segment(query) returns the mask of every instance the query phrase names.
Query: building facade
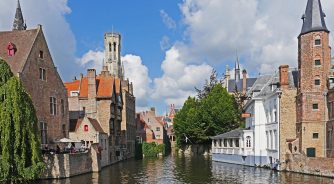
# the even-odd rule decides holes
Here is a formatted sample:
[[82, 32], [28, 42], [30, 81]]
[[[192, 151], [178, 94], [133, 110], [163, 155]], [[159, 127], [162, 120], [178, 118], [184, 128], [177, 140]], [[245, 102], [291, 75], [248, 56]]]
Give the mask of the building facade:
[[244, 107], [245, 113], [250, 115], [246, 120], [246, 128], [232, 131], [212, 138], [213, 153], [212, 160], [251, 166], [268, 166], [272, 168], [279, 169], [278, 163], [285, 162], [285, 154], [279, 154], [287, 151], [287, 140], [297, 137], [295, 133], [288, 132], [292, 126], [287, 126], [288, 122], [294, 124], [295, 119], [295, 101], [298, 73], [295, 69], [291, 69], [286, 65], [279, 67], [279, 71], [272, 75], [265, 75], [258, 78], [247, 94], [248, 100]]
[[39, 122], [38, 127], [40, 131], [42, 146], [49, 144], [49, 147], [53, 148], [53, 143], [61, 138], [68, 137], [68, 124], [69, 120], [67, 96], [66, 89], [60, 77], [49, 50], [43, 31], [41, 24], [35, 29], [26, 29], [27, 27], [24, 21], [19, 0], [12, 31], [8, 31], [0, 32], [0, 57], [8, 63], [13, 73], [22, 81], [23, 85], [32, 99], [36, 112], [37, 117]]
[[120, 80], [115, 78], [107, 71], [103, 71], [97, 77], [95, 69], [88, 69], [87, 76], [81, 75], [80, 79], [65, 83], [65, 85], [68, 91], [68, 96], [70, 116], [70, 127], [75, 126], [79, 119], [86, 117], [96, 119], [104, 132], [108, 134], [108, 141], [109, 151], [108, 156], [110, 165], [123, 159], [123, 153], [121, 143], [121, 128], [122, 116], [123, 100]]
[[329, 45], [329, 31], [326, 26], [325, 21], [325, 15], [322, 9], [320, 0], [308, 0], [308, 1], [305, 13], [302, 18], [303, 20], [303, 24], [301, 32], [298, 38], [298, 59], [299, 81], [297, 99], [297, 138], [299, 138], [300, 144], [300, 151], [305, 154], [311, 157], [326, 157], [326, 125], [328, 117], [327, 104], [328, 82], [331, 65], [331, 49]]
[[149, 111], [145, 111], [143, 112], [137, 113], [137, 121], [136, 119], [137, 125], [137, 140], [139, 140], [139, 142], [147, 142], [149, 143], [154, 142], [158, 144], [162, 144], [166, 142], [167, 140], [167, 132], [164, 126], [163, 119], [163, 117], [157, 117], [155, 112], [155, 108], [152, 107]]

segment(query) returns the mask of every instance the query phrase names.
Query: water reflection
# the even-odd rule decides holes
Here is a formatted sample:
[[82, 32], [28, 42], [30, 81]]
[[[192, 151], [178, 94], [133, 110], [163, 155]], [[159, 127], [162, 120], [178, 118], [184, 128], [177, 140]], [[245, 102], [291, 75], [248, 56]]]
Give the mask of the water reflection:
[[334, 179], [298, 174], [294, 173], [276, 172], [269, 170], [230, 164], [216, 162], [212, 162], [210, 157], [198, 156], [193, 157], [181, 155], [174, 155], [163, 158], [151, 159], [146, 159], [138, 161], [132, 160], [113, 165], [104, 169], [99, 173], [81, 175], [70, 179], [58, 180], [52, 180], [42, 181], [42, 184], [96, 184], [100, 183], [131, 184], [153, 184], [157, 183], [166, 184], [176, 183], [185, 184], [201, 184], [206, 183], [210, 184], [223, 183], [230, 183], [235, 184], [248, 183], [265, 184], [269, 183], [298, 184], [310, 183], [323, 184], [334, 184]]

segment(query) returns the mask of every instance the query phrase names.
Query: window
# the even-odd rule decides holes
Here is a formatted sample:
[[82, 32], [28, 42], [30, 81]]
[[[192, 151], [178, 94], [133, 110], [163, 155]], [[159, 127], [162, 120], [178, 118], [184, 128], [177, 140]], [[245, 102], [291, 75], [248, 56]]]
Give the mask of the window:
[[224, 147], [227, 147], [227, 141], [228, 140], [224, 139]]
[[316, 46], [320, 46], [321, 45], [321, 41], [320, 36], [317, 36], [315, 40], [315, 44]]
[[40, 127], [41, 139], [41, 143], [43, 144], [47, 144], [47, 124], [43, 122], [40, 122]]
[[267, 145], [267, 149], [269, 149], [269, 135], [268, 131], [266, 131]]
[[39, 58], [43, 59], [44, 57], [44, 52], [43, 51], [39, 51]]
[[320, 85], [320, 79], [315, 79], [315, 85], [318, 86]]
[[44, 80], [42, 81], [46, 80], [46, 70], [42, 68], [39, 68], [39, 79]]
[[65, 113], [65, 106], [64, 101], [65, 100], [61, 99], [61, 112], [63, 117]]
[[274, 141], [275, 139], [274, 144], [274, 149], [276, 150], [278, 147], [278, 141], [277, 132], [278, 131], [274, 130]]
[[312, 105], [313, 109], [314, 110], [318, 110], [319, 109], [318, 104], [314, 104]]
[[71, 97], [79, 96], [79, 91], [71, 91], [71, 93], [70, 91], [71, 95], [70, 93]]
[[110, 42], [109, 44], [109, 52], [111, 52], [112, 51], [111, 44]]
[[160, 127], [156, 127], [156, 131], [160, 131]]
[[88, 132], [89, 128], [88, 130], [88, 125], [84, 125], [84, 131], [87, 132]]
[[113, 45], [114, 52], [116, 52], [116, 42], [114, 42]]
[[321, 65], [321, 61], [318, 59], [316, 60], [315, 61], [315, 66], [320, 66]]
[[312, 139], [313, 138], [314, 139], [318, 139], [319, 137], [319, 133], [313, 133]]
[[252, 137], [248, 136], [246, 138], [246, 147], [249, 148], [251, 147], [251, 138]]
[[235, 143], [235, 147], [239, 147], [239, 139], [236, 139]]
[[57, 107], [56, 98], [54, 97], [50, 97], [50, 114], [52, 115], [56, 115], [57, 113], [57, 109], [56, 111]]

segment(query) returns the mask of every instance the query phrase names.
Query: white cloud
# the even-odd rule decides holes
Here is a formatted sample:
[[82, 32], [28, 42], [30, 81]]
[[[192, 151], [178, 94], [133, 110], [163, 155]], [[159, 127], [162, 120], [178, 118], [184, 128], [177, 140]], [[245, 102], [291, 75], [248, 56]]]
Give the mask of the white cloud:
[[[235, 51], [237, 48], [243, 57], [245, 67], [252, 73], [267, 73], [277, 69], [280, 64], [288, 64], [291, 66], [297, 66], [297, 37], [300, 32], [302, 24], [300, 17], [305, 11], [307, 0], [275, 0], [271, 1], [255, 0], [209, 0], [205, 1], [199, 0], [184, 0], [180, 7], [183, 17], [183, 21], [187, 28], [186, 32], [187, 44], [179, 44], [180, 55], [188, 60], [200, 63], [204, 60], [211, 64], [215, 64], [223, 62], [228, 65], [235, 56]], [[327, 15], [326, 22], [330, 30], [334, 30], [334, 25], [328, 20], [334, 20], [334, 1], [328, 0], [322, 0], [323, 8]]]
[[151, 82], [151, 79], [149, 78], [148, 69], [145, 65], [143, 65], [141, 58], [137, 56], [129, 54], [122, 57], [122, 61], [124, 65], [125, 74], [125, 78], [129, 78], [130, 82], [133, 82], [134, 90], [134, 94], [136, 98], [136, 104], [138, 108], [143, 107], [147, 107], [150, 93], [150, 88], [149, 86]]
[[196, 65], [191, 64], [187, 64], [182, 60], [183, 58], [179, 55], [180, 51], [176, 47], [172, 47], [171, 49], [167, 51], [165, 59], [162, 63], [162, 67], [163, 73], [162, 77], [154, 79], [154, 85], [152, 97], [159, 100], [163, 101], [167, 104], [174, 104], [177, 106], [182, 106], [185, 100], [189, 96], [195, 96], [196, 94], [194, 87], [201, 87], [204, 83], [211, 73], [212, 67], [206, 64]]
[[[70, 13], [71, 9], [67, 6], [68, 0], [25, 0], [21, 2], [21, 6], [23, 13], [24, 18], [27, 22], [28, 29], [37, 28], [38, 23], [39, 24], [43, 25], [43, 30], [46, 38], [55, 64], [58, 68], [58, 70], [64, 80], [68, 80], [72, 77], [77, 73], [77, 68], [75, 62], [75, 57], [76, 43], [75, 38], [71, 30], [70, 26], [66, 20], [65, 15]], [[17, 1], [9, 0], [0, 0], [0, 7], [2, 7], [0, 13], [0, 31], [6, 31], [11, 30], [13, 22], [16, 9]]]
[[162, 40], [160, 42], [160, 46], [161, 50], [166, 50], [170, 48], [171, 47], [170, 42], [170, 40], [168, 36], [163, 36]]
[[104, 51], [96, 51], [90, 50], [82, 56], [82, 58], [77, 59], [77, 63], [83, 68], [93, 68], [97, 70], [97, 74], [98, 73], [101, 71], [103, 64], [104, 55]]
[[168, 29], [176, 29], [176, 23], [163, 9], [162, 11], [161, 9], [160, 14], [164, 23]]

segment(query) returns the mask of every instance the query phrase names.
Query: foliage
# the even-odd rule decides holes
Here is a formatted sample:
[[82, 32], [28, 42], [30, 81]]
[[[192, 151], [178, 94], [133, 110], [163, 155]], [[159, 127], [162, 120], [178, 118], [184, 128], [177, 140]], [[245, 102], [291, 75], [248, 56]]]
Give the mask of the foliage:
[[29, 181], [37, 178], [42, 171], [44, 167], [42, 160], [40, 148], [40, 140], [38, 139], [37, 126], [37, 119], [35, 110], [32, 102], [18, 78], [13, 76], [8, 65], [5, 61], [0, 60], [0, 136], [1, 140], [0, 145], [1, 156], [0, 167], [0, 182], [15, 183]]
[[226, 89], [222, 87], [220, 83], [216, 84], [204, 98], [200, 99], [189, 97], [184, 104], [183, 108], [180, 110], [174, 119], [174, 128], [175, 134], [177, 138], [177, 145], [179, 146], [182, 144], [197, 144], [208, 143], [210, 136], [214, 136], [220, 134], [230, 131], [239, 127], [241, 120], [241, 112], [233, 96], [228, 93]]
[[217, 72], [213, 69], [210, 76], [209, 80], [206, 80], [204, 85], [203, 88], [204, 89], [199, 89], [195, 87], [196, 92], [197, 90], [198, 96], [197, 94], [198, 99], [203, 99], [207, 97], [207, 96], [217, 84], [222, 84], [222, 80], [218, 80], [218, 76]]
[[144, 142], [142, 146], [143, 150], [143, 155], [144, 153], [145, 157], [155, 157], [160, 153], [164, 155], [165, 155], [165, 145], [163, 144], [159, 144], [159, 145], [154, 142], [150, 143]]
[[137, 142], [136, 140], [135, 145], [135, 159], [138, 160], [142, 159], [143, 157], [142, 144]]

